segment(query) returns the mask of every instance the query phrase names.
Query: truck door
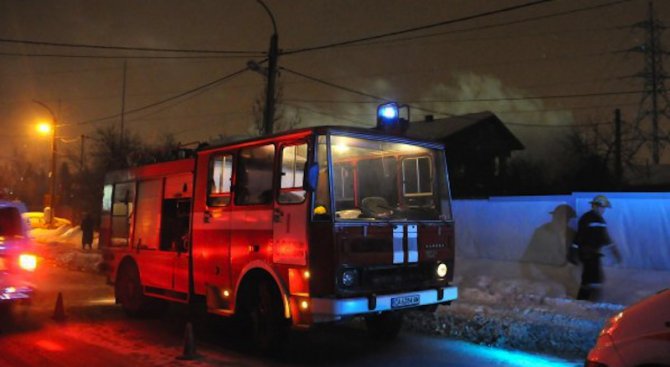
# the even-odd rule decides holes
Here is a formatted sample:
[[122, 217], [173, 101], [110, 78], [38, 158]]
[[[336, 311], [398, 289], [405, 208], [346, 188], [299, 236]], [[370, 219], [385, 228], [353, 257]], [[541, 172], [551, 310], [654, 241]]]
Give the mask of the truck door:
[[[234, 153], [229, 152], [214, 152], [209, 155], [203, 156], [199, 163], [197, 182], [196, 198], [194, 202], [193, 215], [192, 250], [194, 266], [193, 271], [195, 288], [196, 293], [209, 295], [218, 294], [227, 289], [231, 289], [230, 266], [231, 212], [231, 196], [233, 164]], [[212, 304], [210, 308], [219, 308], [222, 306]]]
[[273, 216], [273, 262], [277, 263], [297, 265], [306, 265], [307, 235], [307, 196], [303, 183], [307, 159], [308, 146], [306, 142], [300, 141], [281, 145], [279, 155], [279, 186], [277, 198], [274, 205]]
[[142, 283], [150, 293], [160, 293], [164, 290], [172, 288], [173, 274], [174, 252], [164, 251], [159, 246], [159, 225], [161, 221], [161, 211], [163, 192], [163, 178], [138, 182], [137, 203], [134, 215], [134, 231], [132, 237], [132, 248], [139, 255], [135, 257], [139, 267]]
[[160, 249], [173, 255], [173, 277], [171, 287], [174, 296], [185, 301], [188, 297], [189, 285], [189, 261], [190, 231], [191, 227], [190, 216], [192, 201], [192, 189], [193, 177], [191, 173], [166, 177], [162, 211]]
[[233, 277], [237, 279], [245, 266], [255, 260], [268, 261], [265, 257], [269, 255], [272, 244], [273, 184], [273, 173], [275, 164], [275, 144], [266, 144], [240, 149], [235, 170], [234, 203], [231, 214], [233, 229], [231, 235], [231, 266]]

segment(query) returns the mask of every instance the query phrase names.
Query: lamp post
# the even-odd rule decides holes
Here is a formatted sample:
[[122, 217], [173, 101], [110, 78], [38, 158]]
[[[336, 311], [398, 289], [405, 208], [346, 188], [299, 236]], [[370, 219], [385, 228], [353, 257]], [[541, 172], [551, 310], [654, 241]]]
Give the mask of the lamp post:
[[277, 65], [278, 55], [278, 36], [275, 18], [270, 10], [262, 0], [256, 0], [265, 10], [271, 19], [273, 28], [273, 33], [270, 40], [270, 44], [268, 56], [267, 84], [266, 93], [266, 98], [263, 125], [263, 131], [264, 135], [268, 135], [272, 133], [273, 129], [273, 125], [275, 100], [275, 85]]
[[53, 225], [55, 214], [55, 202], [56, 180], [57, 154], [56, 135], [57, 119], [54, 113], [45, 103], [35, 100], [32, 101], [45, 108], [51, 114], [51, 125], [43, 123], [38, 126], [38, 130], [43, 133], [51, 132], [51, 151], [52, 155], [51, 160], [50, 184], [49, 193], [49, 206], [50, 210], [47, 222], [50, 229]]

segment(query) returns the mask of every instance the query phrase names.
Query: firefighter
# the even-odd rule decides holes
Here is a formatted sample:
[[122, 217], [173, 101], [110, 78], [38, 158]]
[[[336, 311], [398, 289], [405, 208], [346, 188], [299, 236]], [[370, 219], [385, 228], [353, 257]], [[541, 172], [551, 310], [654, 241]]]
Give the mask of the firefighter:
[[92, 250], [94, 223], [92, 216], [88, 212], [84, 212], [82, 221], [80, 226], [82, 233], [82, 248], [84, 251], [87, 247]]
[[580, 287], [578, 292], [577, 299], [584, 300], [598, 301], [600, 298], [604, 279], [601, 260], [603, 248], [610, 246], [617, 261], [620, 262], [620, 256], [613, 244], [607, 229], [607, 225], [603, 217], [606, 208], [612, 208], [608, 198], [603, 195], [596, 195], [591, 202], [591, 210], [580, 217], [578, 224], [578, 228], [573, 247], [576, 248], [579, 260], [582, 264], [582, 273]]

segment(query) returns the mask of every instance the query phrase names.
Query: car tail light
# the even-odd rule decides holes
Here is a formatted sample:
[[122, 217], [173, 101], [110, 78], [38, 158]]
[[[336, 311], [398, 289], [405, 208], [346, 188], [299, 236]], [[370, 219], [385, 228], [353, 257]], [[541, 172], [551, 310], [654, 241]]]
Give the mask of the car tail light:
[[21, 254], [19, 257], [19, 266], [23, 269], [31, 272], [35, 270], [37, 265], [37, 259], [35, 255], [29, 254]]

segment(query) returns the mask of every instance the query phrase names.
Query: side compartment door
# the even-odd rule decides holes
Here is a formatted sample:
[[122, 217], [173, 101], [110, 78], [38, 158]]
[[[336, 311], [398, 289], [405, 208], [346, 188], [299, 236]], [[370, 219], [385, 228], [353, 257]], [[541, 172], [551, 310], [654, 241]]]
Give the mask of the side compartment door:
[[307, 236], [307, 193], [303, 185], [307, 160], [308, 144], [303, 141], [281, 145], [278, 157], [279, 163], [279, 186], [273, 212], [273, 262], [283, 264], [306, 266]]

